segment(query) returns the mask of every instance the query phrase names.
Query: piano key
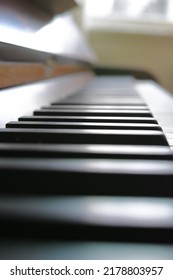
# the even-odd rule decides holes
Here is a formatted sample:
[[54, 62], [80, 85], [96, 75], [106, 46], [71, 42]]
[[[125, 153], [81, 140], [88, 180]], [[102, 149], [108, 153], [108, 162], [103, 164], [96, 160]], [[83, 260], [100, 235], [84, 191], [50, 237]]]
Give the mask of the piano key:
[[89, 111], [99, 111], [97, 112], [103, 111], [107, 112], [109, 110], [111, 112], [116, 111], [114, 112], [121, 111], [119, 112], [128, 111], [135, 111], [140, 112], [138, 111], [144, 112], [142, 111], [146, 112], [147, 111], [148, 113], [149, 109], [147, 107], [141, 106], [141, 109], [138, 105], [137, 108], [133, 108], [136, 106], [128, 106], [127, 105], [125, 109], [124, 107], [126, 106], [121, 106], [114, 107], [108, 106], [111, 108], [105, 108], [104, 106], [100, 106], [100, 108], [93, 108], [89, 106], [85, 106], [85, 108], [82, 108], [81, 105], [74, 107], [68, 108], [62, 108], [59, 106], [55, 106], [51, 105], [53, 106], [45, 106], [41, 107], [41, 110], [49, 110], [66, 111], [78, 111], [76, 112], [83, 110], [84, 112]]
[[53, 109], [48, 110], [44, 109], [40, 110], [36, 110], [32, 113], [36, 116], [43, 115], [58, 116], [62, 115], [63, 116], [121, 116], [142, 117], [152, 117], [152, 115], [150, 111], [146, 110], [74, 110], [66, 109], [68, 110], [62, 109], [63, 110], [57, 109], [53, 110]]
[[173, 139], [169, 139], [169, 137], [167, 140], [170, 146], [173, 147]]
[[90, 94], [92, 95], [97, 94], [112, 95], [129, 96], [135, 96], [139, 97], [139, 95], [138, 91], [135, 90], [134, 87], [121, 87], [120, 84], [115, 86], [116, 85], [112, 85], [112, 87], [109, 83], [107, 84], [103, 83], [99, 85], [95, 85], [92, 83], [89, 84], [89, 85], [83, 88], [83, 90], [79, 90], [74, 94], [80, 94], [78, 93], [86, 94]]
[[40, 238], [30, 240], [26, 239], [21, 236], [20, 241], [19, 238], [5, 237], [0, 239], [0, 260], [62, 260], [120, 260], [161, 260], [173, 260], [173, 244], [164, 244], [162, 243], [158, 244], [134, 242], [113, 242], [107, 241], [103, 242], [95, 241], [76, 241], [78, 242], [70, 241], [44, 240]]
[[[20, 236], [21, 228], [20, 226], [22, 223], [25, 229], [21, 232], [22, 236], [36, 237], [35, 231], [43, 237], [59, 240], [65, 239], [69, 241], [75, 239], [79, 240], [81, 239], [86, 241], [90, 240], [105, 241], [109, 240], [113, 241], [118, 240], [124, 242], [134, 242], [135, 240], [142, 243], [151, 242], [156, 243], [155, 236], [157, 232], [157, 242], [173, 243], [172, 235], [173, 233], [173, 199], [163, 198], [145, 198], [123, 197], [94, 197], [90, 196], [80, 197], [82, 196], [75, 197], [61, 196], [37, 197], [33, 196], [29, 197], [7, 197], [3, 196], [0, 200], [0, 220], [4, 233], [8, 230], [7, 235], [8, 237], [9, 228], [5, 230], [7, 221], [13, 229], [13, 224], [17, 224], [13, 232], [14, 236]], [[105, 232], [101, 237], [98, 237], [99, 230]], [[128, 238], [123, 232], [126, 231]], [[40, 234], [42, 230], [45, 234]], [[70, 229], [70, 235], [67, 229]], [[161, 229], [158, 235], [158, 229]], [[139, 236], [136, 238], [135, 233]], [[81, 238], [79, 236], [81, 233]]]
[[[170, 130], [171, 126], [173, 129], [173, 105], [172, 100], [173, 102], [172, 94], [161, 87], [159, 84], [150, 82], [150, 83], [141, 81], [136, 83], [136, 88], [143, 99], [144, 100], [145, 100], [153, 114], [153, 115], [157, 120], [165, 134], [168, 132], [167, 129], [168, 127]], [[171, 146], [171, 142], [166, 135], [167, 141], [168, 141], [170, 146]]]
[[37, 122], [27, 121], [29, 122], [23, 121], [17, 122], [11, 121], [13, 122], [8, 122], [6, 125], [7, 128], [42, 128], [53, 129], [60, 128], [71, 129], [123, 129], [142, 130], [161, 130], [161, 127], [157, 124], [152, 124], [126, 123], [111, 123], [85, 122], [77, 122], [79, 123], [73, 122], [45, 122], [47, 123], [41, 122]]
[[96, 77], [81, 89], [76, 90], [74, 94], [86, 94], [103, 93], [104, 95], [107, 94], [122, 94], [123, 96], [123, 92], [126, 95], [132, 95], [139, 96], [139, 94], [137, 90], [135, 88], [134, 84], [130, 86], [130, 85], [127, 86], [119, 84], [112, 84], [109, 82], [106, 83], [106, 81], [102, 82], [102, 84], [100, 80], [96, 85], [95, 81], [97, 80], [97, 77]]
[[[110, 97], [121, 98], [136, 98], [141, 99], [141, 96], [136, 92], [133, 91], [135, 90], [122, 89], [118, 88], [120, 89], [113, 88], [113, 89], [106, 87], [103, 86], [102, 88], [95, 88], [87, 89], [83, 89], [80, 91], [79, 91], [72, 95], [75, 96], [88, 96], [92, 96], [96, 97], [97, 96], [105, 96], [105, 95]], [[53, 104], [57, 103], [58, 104], [62, 102], [58, 100], [56, 101], [54, 101]]]
[[129, 159], [158, 159], [162, 160], [169, 159], [169, 160], [173, 159], [173, 154], [169, 147], [163, 146], [157, 146], [127, 145], [103, 145], [67, 144], [32, 144], [4, 143], [0, 143], [0, 157], [15, 157], [20, 158], [18, 157], [43, 158], [100, 158]]
[[48, 121], [54, 122], [58, 122], [62, 121], [62, 122], [66, 121], [71, 122], [104, 122], [115, 123], [113, 122], [120, 123], [140, 123], [149, 124], [147, 123], [153, 124], [157, 124], [157, 120], [152, 117], [110, 117], [104, 116], [100, 117], [76, 116], [22, 116], [18, 118], [18, 121], [35, 121], [50, 122]]
[[[84, 99], [95, 98], [93, 99], [98, 98], [105, 100], [105, 96], [106, 97], [113, 101], [114, 100], [119, 100], [126, 98], [130, 100], [143, 100], [143, 99], [139, 93], [133, 89], [123, 89], [114, 87], [110, 88], [109, 86], [104, 86], [96, 87], [89, 86], [91, 87], [85, 87], [82, 89], [80, 89], [72, 94], [65, 97], [64, 96], [64, 101], [65, 99], [70, 100], [76, 100], [77, 98]], [[61, 102], [63, 99], [59, 101]]]
[[169, 139], [173, 139], [173, 132], [169, 132], [165, 133], [165, 134], [168, 140]]
[[98, 196], [60, 196], [38, 197], [34, 196], [30, 197], [23, 196], [17, 197], [19, 196], [0, 196], [0, 220], [5, 217], [8, 219], [20, 219], [24, 217], [27, 219], [34, 220], [48, 221], [57, 223], [61, 221], [84, 224], [108, 226], [113, 227], [130, 227], [139, 228], [137, 227], [146, 228], [169, 228], [173, 230], [173, 198], [154, 198], [130, 197]]
[[[126, 75], [125, 76], [121, 75], [122, 76], [112, 75], [104, 75], [96, 74], [96, 76], [90, 81], [91, 82], [84, 87], [87, 89], [91, 87], [92, 88], [101, 88], [106, 86], [107, 87], [110, 89], [118, 88], [123, 89], [128, 89], [133, 90], [135, 91], [134, 87], [136, 79], [133, 78], [135, 77], [129, 76], [129, 81], [126, 80], [128, 79]], [[130, 80], [131, 78], [131, 82]]]
[[123, 144], [134, 145], [138, 144], [143, 145], [168, 145], [167, 141], [162, 131], [152, 130], [139, 130], [141, 131], [133, 130], [122, 130], [96, 129], [98, 130], [90, 129], [38, 129], [30, 129], [22, 128], [24, 129], [16, 128], [7, 128], [3, 129], [0, 129], [0, 142], [19, 143], [60, 143], [93, 144]]
[[104, 89], [104, 87], [102, 88], [97, 88], [83, 89], [80, 91], [66, 97], [64, 98], [70, 100], [78, 98], [78, 97], [82, 99], [91, 98], [98, 98], [105, 99], [105, 97], [111, 98], [114, 100], [119, 100], [127, 98], [127, 99], [142, 100], [142, 98], [139, 94], [132, 91], [124, 90], [126, 91], [119, 91], [114, 89], [110, 90], [106, 87]]
[[173, 146], [173, 133], [171, 132], [167, 132], [169, 133], [165, 133], [165, 136], [170, 146]]
[[133, 76], [129, 75], [99, 75], [99, 74], [95, 77], [96, 78], [92, 80], [90, 84], [93, 86], [107, 85], [107, 86], [111, 87], [117, 85], [115, 86], [120, 86], [122, 88], [126, 87], [129, 88], [133, 87], [135, 82], [135, 78]]
[[97, 109], [102, 110], [107, 109], [114, 110], [118, 109], [125, 110], [142, 110], [148, 109], [148, 107], [143, 105], [144, 106], [135, 105], [137, 106], [121, 105], [89, 105], [62, 105], [57, 103], [55, 104], [51, 104], [51, 106], [43, 107], [42, 108], [42, 109], [47, 108], [65, 109], [75, 109], [73, 110], [80, 109]]
[[146, 160], [100, 159], [49, 159], [13, 158], [0, 158], [0, 174], [1, 180], [6, 184], [2, 184], [0, 190], [0, 194], [13, 195], [53, 195], [90, 195], [123, 196], [127, 196], [164, 197], [173, 197], [173, 189], [170, 183], [173, 178], [173, 161], [169, 160]]
[[139, 99], [126, 98], [122, 99], [124, 98], [119, 99], [111, 97], [104, 96], [104, 98], [100, 99], [97, 95], [96, 97], [92, 96], [94, 97], [83, 98], [79, 98], [79, 97], [75, 99], [76, 98], [71, 99], [69, 98], [65, 98], [65, 100], [62, 99], [60, 103], [62, 105], [70, 104], [73, 105], [77, 105], [75, 104], [82, 105], [105, 105], [133, 105], [131, 106], [138, 105], [144, 105], [146, 104], [143, 100]]

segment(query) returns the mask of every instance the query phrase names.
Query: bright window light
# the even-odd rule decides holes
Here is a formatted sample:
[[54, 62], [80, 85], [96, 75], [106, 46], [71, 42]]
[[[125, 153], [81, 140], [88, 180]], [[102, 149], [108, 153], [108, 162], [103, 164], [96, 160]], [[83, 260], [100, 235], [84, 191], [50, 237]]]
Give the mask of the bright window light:
[[124, 14], [131, 17], [147, 17], [152, 15], [157, 16], [161, 16], [165, 17], [167, 16], [168, 2], [167, 0], [139, 0], [141, 1], [135, 0], [114, 0], [114, 11], [112, 12]]
[[84, 13], [83, 24], [86, 30], [102, 30], [107, 31], [112, 30], [132, 33], [162, 35], [173, 35], [173, 0], [108, 0], [83, 0], [84, 6]]
[[156, 19], [160, 19], [173, 20], [173, 1], [171, 0], [116, 0], [85, 0], [85, 11], [86, 15], [96, 17], [101, 17], [114, 16], [120, 18], [118, 17], [136, 18], [149, 19], [153, 20], [153, 16], [155, 20]]
[[114, 2], [114, 0], [96, 0], [87, 0], [86, 2], [85, 11], [87, 15], [92, 16], [96, 16], [100, 17], [109, 15], [111, 12], [113, 8]]

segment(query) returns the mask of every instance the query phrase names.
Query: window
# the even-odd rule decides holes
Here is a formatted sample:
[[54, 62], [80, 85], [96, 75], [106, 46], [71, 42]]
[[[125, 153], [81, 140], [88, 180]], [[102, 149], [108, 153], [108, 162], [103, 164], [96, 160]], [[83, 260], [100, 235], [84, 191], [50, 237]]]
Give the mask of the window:
[[152, 33], [150, 32], [159, 33], [173, 33], [173, 0], [85, 0], [81, 0], [84, 4], [84, 25], [87, 27], [96, 27], [104, 29], [116, 29], [135, 32], [143, 32]]

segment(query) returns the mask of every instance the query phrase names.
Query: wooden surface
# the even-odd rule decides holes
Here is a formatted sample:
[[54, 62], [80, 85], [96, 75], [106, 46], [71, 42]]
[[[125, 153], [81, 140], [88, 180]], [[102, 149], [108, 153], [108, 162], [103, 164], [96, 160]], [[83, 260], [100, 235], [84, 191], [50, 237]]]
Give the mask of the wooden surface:
[[77, 72], [84, 71], [88, 69], [83, 66], [70, 64], [54, 64], [53, 62], [52, 66], [50, 63], [46, 64], [42, 63], [0, 63], [0, 88], [3, 88], [26, 83], [42, 80], [58, 76]]

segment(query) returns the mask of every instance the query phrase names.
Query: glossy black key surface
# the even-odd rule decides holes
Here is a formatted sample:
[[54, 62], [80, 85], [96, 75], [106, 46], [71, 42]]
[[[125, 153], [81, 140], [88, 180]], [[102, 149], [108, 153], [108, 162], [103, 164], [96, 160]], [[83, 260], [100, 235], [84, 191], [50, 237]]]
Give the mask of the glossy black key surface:
[[52, 109], [50, 108], [65, 109], [75, 109], [73, 110], [80, 109], [98, 109], [100, 110], [107, 109], [114, 110], [112, 109], [132, 110], [144, 110], [149, 108], [145, 105], [132, 105], [134, 106], [126, 105], [67, 105], [63, 105], [56, 103], [55, 105], [53, 104], [50, 106], [46, 106], [42, 107], [42, 109], [45, 108]]
[[16, 143], [0, 143], [0, 157], [13, 157], [20, 158], [18, 157], [26, 158], [24, 157], [37, 158], [99, 158], [103, 159], [103, 158], [126, 159], [156, 159], [165, 160], [165, 159], [169, 160], [173, 159], [173, 154], [169, 147], [163, 146], [157, 146], [127, 145], [102, 145], [68, 144], [30, 144], [24, 143], [26, 144]]
[[48, 110], [44, 109], [46, 110], [41, 109], [43, 110], [36, 110], [32, 113], [36, 116], [42, 115], [59, 116], [101, 116], [121, 116], [142, 117], [152, 117], [152, 115], [150, 111], [148, 110], [74, 110], [66, 109], [68, 110], [62, 109], [63, 110], [58, 109], [52, 110], [54, 109]]
[[0, 142], [15, 143], [50, 143], [60, 143], [93, 144], [121, 144], [136, 145], [134, 144], [143, 145], [168, 145], [167, 141], [163, 133], [163, 132], [155, 130], [139, 130], [141, 131], [133, 130], [123, 130], [95, 129], [97, 130], [91, 129], [43, 129], [9, 128], [4, 129], [0, 129]]
[[157, 120], [152, 117], [106, 117], [96, 117], [76, 116], [22, 116], [17, 120], [22, 121], [32, 121], [53, 122], [97, 122], [105, 122], [112, 123], [116, 122], [121, 123], [142, 123], [146, 124], [150, 123], [153, 124], [157, 124]]
[[161, 127], [157, 124], [145, 124], [117, 123], [108, 123], [82, 122], [77, 122], [79, 123], [73, 122], [45, 122], [47, 123], [39, 122], [28, 122], [20, 121], [18, 122], [10, 122], [6, 124], [6, 127], [9, 128], [42, 128], [53, 129], [55, 128], [76, 129], [122, 129], [131, 130], [129, 129], [136, 130], [161, 130]]
[[0, 259], [5, 260], [63, 260], [109, 260], [127, 260], [171, 260], [173, 259], [173, 244], [165, 244], [161, 243], [157, 244], [138, 242], [113, 242], [107, 241], [103, 242], [99, 241], [73, 241], [43, 240], [40, 238], [33, 239], [19, 238], [5, 237], [0, 239]]
[[131, 196], [142, 196], [165, 197], [173, 197], [173, 189], [170, 183], [173, 178], [173, 161], [169, 160], [147, 160], [99, 159], [49, 159], [13, 158], [0, 158], [0, 174], [1, 180], [6, 183], [1, 185], [0, 192], [4, 194], [43, 195], [96, 195]]
[[[50, 238], [56, 240], [64, 240], [69, 241], [73, 240], [94, 241], [105, 241], [138, 242], [144, 243], [151, 242], [156, 242], [173, 243], [172, 235], [173, 233], [173, 199], [163, 198], [119, 197], [101, 196], [93, 197], [94, 196], [76, 197], [63, 196], [37, 197], [23, 197], [1, 196], [0, 201], [0, 219], [2, 231], [6, 238], [9, 236], [9, 229], [13, 229], [13, 237], [35, 237]], [[169, 214], [162, 215], [162, 211], [158, 209], [169, 209]], [[8, 223], [10, 227], [7, 229], [6, 224]], [[21, 232], [21, 225], [23, 229]]]

